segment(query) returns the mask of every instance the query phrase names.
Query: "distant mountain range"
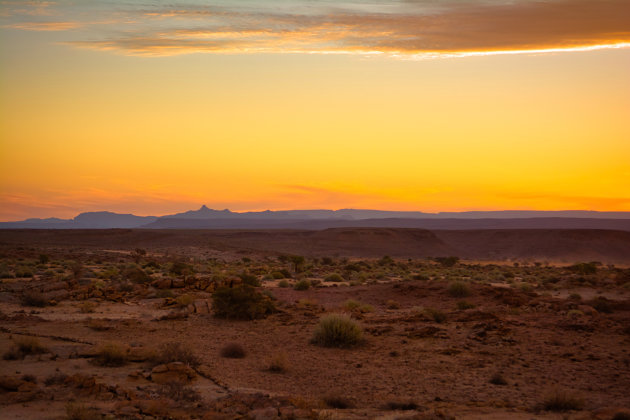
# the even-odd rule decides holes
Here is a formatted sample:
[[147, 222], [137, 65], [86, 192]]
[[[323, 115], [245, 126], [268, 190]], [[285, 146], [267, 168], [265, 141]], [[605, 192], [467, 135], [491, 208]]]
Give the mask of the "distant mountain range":
[[350, 209], [332, 210], [299, 210], [248, 212], [233, 212], [229, 210], [213, 210], [204, 205], [199, 209], [166, 216], [138, 216], [131, 214], [120, 214], [106, 211], [82, 213], [72, 219], [49, 218], [45, 219], [29, 219], [17, 222], [0, 222], [0, 229], [102, 229], [125, 228], [168, 229], [324, 229], [336, 227], [403, 227], [433, 229], [533, 229], [537, 228], [584, 229], [609, 229], [630, 231], [630, 212], [605, 212], [573, 210], [569, 211], [523, 211], [519, 210], [497, 211], [446, 212], [434, 213]]

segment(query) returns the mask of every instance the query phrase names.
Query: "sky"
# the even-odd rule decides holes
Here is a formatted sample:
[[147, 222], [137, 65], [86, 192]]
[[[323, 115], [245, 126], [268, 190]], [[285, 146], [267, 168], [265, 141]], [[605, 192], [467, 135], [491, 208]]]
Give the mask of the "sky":
[[630, 211], [630, 3], [626, 0], [271, 0], [184, 0], [150, 1], [110, 0], [0, 1], [0, 221], [42, 217], [72, 218], [80, 212], [105, 210], [142, 215], [161, 215], [197, 208], [202, 204], [218, 209], [251, 210], [367, 208], [426, 212], [506, 209]]

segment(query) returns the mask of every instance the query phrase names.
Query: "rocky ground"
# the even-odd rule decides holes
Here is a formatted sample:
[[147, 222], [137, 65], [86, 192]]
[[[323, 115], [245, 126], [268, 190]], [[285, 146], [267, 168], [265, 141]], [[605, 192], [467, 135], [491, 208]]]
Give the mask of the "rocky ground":
[[[630, 270], [591, 262], [559, 266], [533, 262], [485, 263], [447, 259], [411, 259], [295, 256], [211, 250], [212, 257], [183, 250], [121, 249], [67, 246], [19, 245], [4, 242], [0, 250], [0, 418], [13, 419], [169, 418], [336, 419], [354, 418], [475, 419], [630, 419]], [[317, 346], [311, 342], [320, 319], [330, 313], [344, 313], [359, 325], [364, 335], [358, 344], [342, 348]], [[251, 286], [257, 298], [254, 315], [245, 320], [218, 317], [217, 291], [246, 289]]]

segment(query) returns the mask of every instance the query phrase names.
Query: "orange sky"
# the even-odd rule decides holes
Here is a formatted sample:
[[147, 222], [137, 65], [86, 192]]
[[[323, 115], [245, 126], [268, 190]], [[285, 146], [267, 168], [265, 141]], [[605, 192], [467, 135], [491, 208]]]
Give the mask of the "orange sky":
[[367, 208], [432, 211], [503, 209], [559, 209], [630, 210], [630, 48], [630, 9], [627, 1], [520, 1], [492, 7], [485, 2], [281, 2], [154, 2], [153, 7], [115, 7], [97, 2], [0, 1], [0, 220], [18, 220], [33, 217], [72, 217], [81, 211], [106, 210], [160, 215], [201, 206], [247, 210], [314, 208]]

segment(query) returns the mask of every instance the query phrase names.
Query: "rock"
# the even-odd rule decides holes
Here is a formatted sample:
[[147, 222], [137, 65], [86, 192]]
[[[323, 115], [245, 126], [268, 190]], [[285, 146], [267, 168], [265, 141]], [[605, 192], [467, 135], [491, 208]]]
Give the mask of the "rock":
[[153, 282], [152, 286], [158, 289], [168, 289], [172, 288], [172, 280], [169, 278], [165, 278], [163, 279], [159, 279]]
[[585, 315], [594, 316], [598, 315], [598, 311], [594, 308], [592, 306], [586, 305], [580, 305], [577, 307], [577, 311], [578, 310], [585, 314]]
[[409, 327], [405, 329], [406, 335], [410, 338], [425, 338], [429, 337], [440, 338], [449, 338], [445, 330], [437, 327], [431, 326], [426, 326], [424, 327]]
[[185, 281], [184, 279], [173, 279], [172, 282], [172, 288], [183, 288], [186, 286]]
[[202, 314], [206, 314], [210, 313], [210, 306], [207, 300], [195, 300], [193, 304], [192, 303], [194, 313]]
[[154, 367], [151, 373], [151, 381], [162, 384], [169, 382], [188, 382], [196, 377], [196, 372], [187, 365], [181, 362], [174, 362], [172, 363], [164, 364]]
[[248, 417], [249, 417], [255, 420], [267, 420], [276, 419], [278, 416], [278, 410], [273, 407], [264, 408], [253, 410], [248, 413]]
[[24, 381], [20, 380], [19, 378], [7, 376], [0, 376], [0, 389], [6, 391], [10, 392], [14, 392], [18, 390], [21, 385]]

